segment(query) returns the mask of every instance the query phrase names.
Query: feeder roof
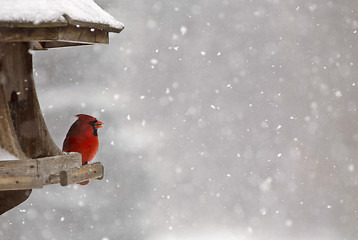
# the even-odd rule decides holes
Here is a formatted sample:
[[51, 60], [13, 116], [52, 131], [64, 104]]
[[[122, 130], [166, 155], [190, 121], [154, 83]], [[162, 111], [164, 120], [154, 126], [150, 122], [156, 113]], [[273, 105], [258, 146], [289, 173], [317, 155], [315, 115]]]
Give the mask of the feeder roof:
[[51, 48], [98, 44], [109, 44], [108, 32], [114, 32], [118, 33], [123, 30], [124, 26], [113, 17], [102, 9], [92, 0], [0, 0], [0, 42], [30, 42], [33, 50], [43, 50]]
[[50, 27], [54, 27], [72, 25], [78, 27], [85, 27], [101, 29], [110, 32], [119, 32], [124, 28], [123, 24], [114, 19], [113, 17], [102, 9], [92, 0], [10, 0], [0, 0], [0, 27]]

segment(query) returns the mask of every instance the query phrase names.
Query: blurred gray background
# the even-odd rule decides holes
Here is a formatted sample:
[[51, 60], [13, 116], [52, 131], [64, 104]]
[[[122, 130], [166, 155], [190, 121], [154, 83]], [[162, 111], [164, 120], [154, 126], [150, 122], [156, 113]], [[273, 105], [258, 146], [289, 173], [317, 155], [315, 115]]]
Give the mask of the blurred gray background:
[[101, 161], [105, 167], [105, 178], [101, 181], [93, 181], [87, 186], [62, 187], [55, 185], [39, 190], [34, 190], [29, 200], [0, 218], [0, 239], [23, 240], [43, 239], [56, 240], [65, 239], [116, 240], [120, 239], [179, 240], [343, 239], [358, 239], [358, 178], [357, 174], [358, 138], [357, 124], [358, 6], [355, 1], [249, 0], [188, 0], [176, 1], [102, 0], [96, 2], [126, 26], [125, 30], [118, 35], [111, 35], [110, 44], [105, 46], [65, 48], [34, 53], [34, 74], [39, 99], [47, 125], [56, 143], [61, 146], [69, 127], [75, 120], [74, 114], [85, 113], [95, 116], [106, 125], [99, 133], [100, 149], [94, 161]]

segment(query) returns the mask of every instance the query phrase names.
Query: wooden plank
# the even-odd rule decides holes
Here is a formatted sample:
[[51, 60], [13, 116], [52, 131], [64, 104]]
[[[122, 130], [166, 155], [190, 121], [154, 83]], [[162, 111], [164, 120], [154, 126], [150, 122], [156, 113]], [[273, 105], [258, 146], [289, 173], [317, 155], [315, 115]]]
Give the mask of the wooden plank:
[[77, 153], [71, 153], [57, 156], [41, 158], [36, 159], [16, 160], [4, 161], [0, 161], [0, 182], [3, 178], [10, 177], [33, 175], [38, 175], [46, 179], [53, 174], [58, 174], [62, 171], [68, 171], [72, 169], [80, 167], [82, 165], [81, 154]]
[[5, 42], [23, 42], [36, 41], [55, 40], [57, 39], [59, 30], [60, 30], [60, 27], [48, 28], [12, 28], [0, 27], [0, 41]]
[[72, 27], [68, 27], [61, 29], [60, 30], [56, 39], [56, 40], [60, 40], [63, 41], [67, 40], [75, 42], [79, 39], [82, 33], [82, 29], [78, 27], [78, 28], [71, 26]]
[[[62, 171], [68, 171], [72, 169], [80, 167], [82, 164], [82, 159], [81, 154], [77, 153], [70, 153], [72, 154], [67, 154], [58, 156], [36, 159], [38, 163], [38, 173], [41, 177], [42, 175], [42, 180], [44, 185], [49, 184], [53, 184], [56, 182], [51, 181], [50, 176], [53, 175], [58, 175]], [[55, 183], [59, 183], [59, 180], [58, 182]]]
[[11, 190], [21, 190], [38, 188], [42, 188], [43, 185], [60, 183], [60, 179], [59, 175], [61, 171], [69, 171], [77, 168], [82, 165], [81, 155], [78, 153], [71, 153], [57, 156], [34, 159], [20, 160], [0, 161], [0, 191]]
[[20, 175], [23, 176], [27, 176], [27, 175], [31, 176], [36, 175], [38, 174], [38, 170], [37, 161], [32, 159], [28, 159], [30, 160], [18, 160], [4, 161], [0, 161], [0, 182], [1, 182], [3, 178], [10, 177], [15, 177]]
[[102, 31], [96, 31], [95, 34], [96, 34], [95, 37], [95, 43], [98, 43], [103, 44], [101, 43], [109, 44], [109, 39], [108, 32]]
[[80, 36], [77, 41], [80, 42], [87, 42], [89, 41], [95, 43], [96, 37], [96, 31], [102, 32], [99, 30], [97, 30], [93, 28], [94, 29], [88, 28], [84, 28], [84, 30], [83, 28]]
[[[65, 47], [82, 46], [88, 46], [92, 44], [90, 43], [80, 43], [70, 42], [52, 41], [48, 41], [46, 42], [42, 42], [43, 48], [46, 49], [56, 48]], [[35, 48], [34, 50], [36, 50]]]
[[31, 174], [27, 175], [22, 175], [21, 177], [17, 176], [1, 177], [0, 180], [0, 191], [13, 190], [20, 190], [33, 189], [42, 188], [43, 184], [42, 183], [42, 178], [39, 176], [35, 174]]
[[0, 27], [0, 42], [31, 42], [36, 41], [41, 42], [58, 41], [66, 43], [67, 42], [73, 44], [73, 43], [88, 44], [100, 43], [103, 44], [108, 44], [109, 42], [108, 32], [101, 29], [99, 29], [84, 27], [68, 26], [66, 27], [58, 27], [48, 28], [44, 27], [34, 28], [8, 28]]
[[[2, 161], [0, 163], [1, 170], [0, 173], [0, 191], [18, 190], [22, 190], [42, 188], [44, 185], [60, 183], [62, 186], [66, 186], [70, 184], [74, 184], [88, 180], [96, 179], [100, 180], [103, 178], [104, 170], [103, 165], [99, 162], [71, 169], [70, 166], [77, 166], [78, 162], [77, 159], [67, 159], [45, 158], [39, 161], [34, 159], [30, 160], [24, 160]], [[44, 173], [44, 175], [40, 173], [46, 169], [55, 174]], [[67, 165], [62, 165], [65, 160], [69, 162]], [[53, 162], [54, 168], [49, 167]], [[9, 165], [14, 169], [8, 169]], [[74, 153], [72, 157], [77, 157]], [[33, 166], [37, 164], [37, 168]], [[61, 165], [63, 170], [59, 167]], [[47, 160], [48, 163], [44, 164]], [[40, 166], [42, 163], [42, 169]]]
[[60, 174], [60, 182], [62, 186], [66, 186], [70, 184], [78, 183], [86, 180], [97, 179], [103, 179], [104, 169], [103, 165], [99, 162], [92, 164], [84, 165], [79, 168], [67, 172], [65, 171], [61, 171]]
[[60, 28], [57, 40], [59, 41], [66, 42], [70, 42], [86, 44], [100, 43], [104, 44], [108, 44], [109, 42], [108, 32], [105, 31], [100, 29], [81, 27], [67, 26], [69, 27], [64, 28]]
[[69, 16], [65, 14], [66, 21], [48, 22], [43, 22], [36, 24], [32, 22], [12, 22], [0, 21], [0, 27], [15, 28], [41, 28], [48, 27], [46, 28], [64, 27], [69, 25], [82, 27], [87, 28], [93, 28], [100, 29], [105, 31], [110, 32], [120, 33], [124, 28], [125, 27], [119, 28], [115, 28], [111, 27], [107, 24], [96, 23], [90, 22], [86, 22], [73, 19]]
[[81, 154], [77, 153], [73, 153], [69, 154], [66, 154], [57, 156], [41, 158], [35, 159], [38, 163], [38, 174], [42, 175], [46, 175], [57, 174], [61, 171], [67, 171], [71, 169], [80, 167], [82, 164], [82, 159]]
[[49, 175], [48, 180], [45, 185], [53, 184], [57, 184], [60, 183], [60, 174], [51, 174], [53, 175]]

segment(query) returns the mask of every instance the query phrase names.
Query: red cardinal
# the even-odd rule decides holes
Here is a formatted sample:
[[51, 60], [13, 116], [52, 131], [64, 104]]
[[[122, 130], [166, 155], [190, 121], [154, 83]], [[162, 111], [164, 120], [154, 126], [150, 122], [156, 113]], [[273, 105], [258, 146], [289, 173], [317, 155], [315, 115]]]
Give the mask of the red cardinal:
[[[99, 144], [98, 138], [97, 129], [103, 127], [103, 123], [95, 118], [91, 116], [84, 114], [74, 115], [79, 118], [73, 123], [68, 132], [64, 141], [62, 151], [65, 152], [76, 152], [81, 153], [82, 157], [82, 165], [86, 164], [92, 160], [96, 154]], [[88, 184], [89, 180], [81, 183], [80, 184], [84, 185]]]

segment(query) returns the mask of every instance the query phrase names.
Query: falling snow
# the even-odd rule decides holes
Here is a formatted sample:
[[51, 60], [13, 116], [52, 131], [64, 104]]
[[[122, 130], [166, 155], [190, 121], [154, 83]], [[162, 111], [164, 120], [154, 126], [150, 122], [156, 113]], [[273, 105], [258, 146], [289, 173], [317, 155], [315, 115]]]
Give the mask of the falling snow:
[[34, 76], [38, 95], [48, 128], [56, 144], [61, 147], [67, 130], [79, 112], [96, 116], [105, 126], [98, 130], [100, 146], [94, 161], [103, 163], [105, 171], [104, 179], [100, 181], [92, 180], [88, 186], [73, 185], [68, 187], [54, 185], [34, 190], [28, 200], [3, 216], [0, 222], [0, 240], [61, 239], [96, 239], [103, 240], [126, 239], [214, 239], [248, 239], [252, 240], [275, 239], [358, 239], [357, 190], [358, 178], [356, 174], [358, 150], [357, 52], [358, 8], [354, 1], [273, 0], [259, 1], [188, 1], [126, 1], [105, 0], [97, 2], [126, 26], [122, 33], [110, 35], [110, 44], [32, 52], [35, 67]]

